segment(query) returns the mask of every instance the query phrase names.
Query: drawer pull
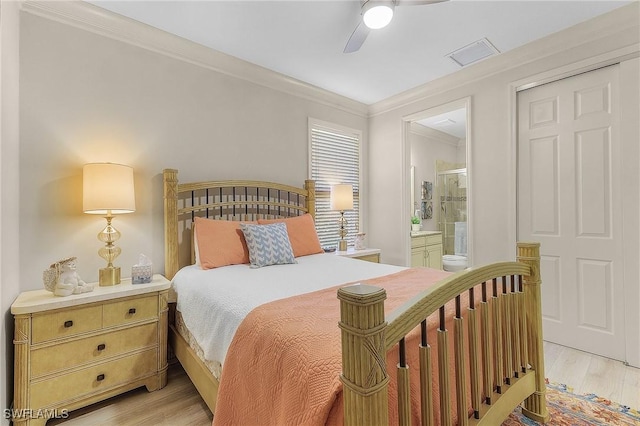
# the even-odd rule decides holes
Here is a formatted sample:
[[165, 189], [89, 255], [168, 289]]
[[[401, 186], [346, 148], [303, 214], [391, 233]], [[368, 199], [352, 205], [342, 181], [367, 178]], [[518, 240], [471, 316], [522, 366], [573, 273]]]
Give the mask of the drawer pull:
[[106, 345], [104, 344], [100, 344], [97, 346], [97, 350], [100, 351], [104, 350], [106, 347]]
[[135, 314], [136, 312], [136, 308], [130, 308], [128, 312], [130, 314]]
[[72, 320], [68, 320], [64, 322], [64, 326], [65, 328], [69, 328], [73, 326], [73, 322]]
[[101, 375], [98, 375], [96, 379], [97, 381], [101, 381], [105, 379], [105, 375], [103, 374], [99, 374]]

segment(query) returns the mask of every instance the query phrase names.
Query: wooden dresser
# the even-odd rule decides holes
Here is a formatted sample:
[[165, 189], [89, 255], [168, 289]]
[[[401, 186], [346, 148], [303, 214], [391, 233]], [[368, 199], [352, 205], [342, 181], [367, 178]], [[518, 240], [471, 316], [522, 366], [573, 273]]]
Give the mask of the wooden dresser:
[[443, 254], [442, 233], [438, 231], [419, 231], [411, 233], [411, 266], [414, 267], [424, 266], [436, 269], [442, 269], [442, 258]]
[[141, 386], [153, 391], [165, 387], [167, 380], [167, 299], [170, 282], [160, 275], [154, 275], [152, 283], [132, 285], [130, 280], [123, 280], [121, 284], [108, 287], [99, 287], [96, 282], [93, 292], [65, 297], [57, 297], [45, 290], [28, 291], [20, 294], [10, 308], [15, 320], [14, 347], [15, 352], [13, 422], [22, 425], [43, 425], [50, 417], [66, 417], [70, 411]]

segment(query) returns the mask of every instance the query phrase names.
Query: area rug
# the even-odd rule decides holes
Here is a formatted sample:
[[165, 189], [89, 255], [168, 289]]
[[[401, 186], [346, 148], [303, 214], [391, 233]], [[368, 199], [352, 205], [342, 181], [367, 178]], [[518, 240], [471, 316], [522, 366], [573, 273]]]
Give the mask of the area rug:
[[[578, 395], [573, 393], [571, 388], [561, 384], [547, 383], [547, 405], [550, 415], [550, 419], [547, 425], [556, 426], [591, 426], [595, 425], [640, 426], [640, 413], [636, 410], [597, 396], [593, 394]], [[521, 414], [520, 409], [516, 409], [501, 426], [516, 426], [520, 425], [535, 426], [539, 424]]]

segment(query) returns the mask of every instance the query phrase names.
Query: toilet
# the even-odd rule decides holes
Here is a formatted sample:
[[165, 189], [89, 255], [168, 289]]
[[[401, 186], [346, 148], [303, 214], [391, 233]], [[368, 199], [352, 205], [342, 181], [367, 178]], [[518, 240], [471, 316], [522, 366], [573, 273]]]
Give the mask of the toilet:
[[454, 227], [454, 255], [444, 255], [442, 259], [443, 261], [443, 268], [445, 271], [456, 272], [467, 268], [467, 222], [455, 222]]
[[460, 271], [467, 268], [467, 257], [460, 255], [443, 255], [443, 270], [453, 272]]

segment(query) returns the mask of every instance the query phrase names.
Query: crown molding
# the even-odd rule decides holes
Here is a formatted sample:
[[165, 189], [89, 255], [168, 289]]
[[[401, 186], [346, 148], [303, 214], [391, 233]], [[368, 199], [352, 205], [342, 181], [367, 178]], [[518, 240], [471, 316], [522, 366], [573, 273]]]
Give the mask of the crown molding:
[[307, 100], [315, 102], [362, 117], [368, 117], [368, 106], [348, 98], [223, 53], [166, 32], [156, 28], [98, 7], [92, 4], [77, 0], [68, 1], [24, 0], [21, 4], [22, 11], [133, 45], [211, 70]]
[[615, 44], [611, 49], [619, 49], [623, 46], [635, 51], [636, 57], [640, 51], [639, 39], [640, 29], [640, 2], [636, 1], [630, 4], [527, 44], [520, 47], [482, 61], [453, 73], [373, 104], [369, 105], [369, 116], [371, 117], [395, 110], [448, 91], [454, 88], [477, 82], [512, 69], [560, 54], [565, 54], [569, 58], [574, 57], [573, 51], [581, 46]]
[[455, 146], [457, 147], [461, 139], [447, 133], [428, 127], [422, 125], [416, 122], [410, 122], [410, 132], [417, 135], [425, 137], [430, 139], [434, 139], [442, 143]]

